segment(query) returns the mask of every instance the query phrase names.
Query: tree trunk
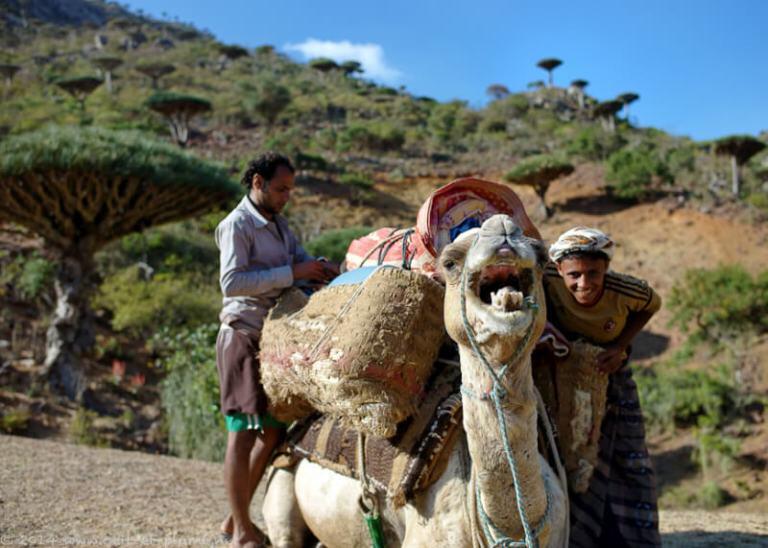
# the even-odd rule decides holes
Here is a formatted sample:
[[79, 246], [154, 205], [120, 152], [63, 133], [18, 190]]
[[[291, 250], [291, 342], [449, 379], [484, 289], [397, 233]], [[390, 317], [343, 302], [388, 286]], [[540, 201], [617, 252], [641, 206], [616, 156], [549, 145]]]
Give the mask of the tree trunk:
[[553, 72], [554, 71], [550, 70], [548, 72], [548, 87], [551, 88], [553, 87]]
[[734, 195], [738, 197], [740, 193], [740, 188], [739, 169], [737, 159], [735, 155], [731, 155], [732, 184], [732, 191]]
[[94, 342], [93, 324], [88, 304], [91, 257], [84, 258], [82, 254], [74, 253], [66, 253], [61, 257], [56, 273], [55, 284], [56, 304], [47, 333], [45, 366], [44, 370], [52, 387], [73, 400], [80, 399], [86, 387], [86, 380], [80, 360], [84, 352], [92, 347]]
[[113, 90], [112, 85], [111, 71], [107, 70], [106, 72], [105, 70], [105, 81], [108, 93], [111, 94]]

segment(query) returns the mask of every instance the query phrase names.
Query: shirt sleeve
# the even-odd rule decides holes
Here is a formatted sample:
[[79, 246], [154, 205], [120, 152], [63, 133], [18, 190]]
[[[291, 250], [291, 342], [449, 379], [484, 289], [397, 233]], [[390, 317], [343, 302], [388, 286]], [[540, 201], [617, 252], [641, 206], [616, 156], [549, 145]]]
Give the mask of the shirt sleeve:
[[654, 314], [660, 310], [662, 304], [662, 300], [659, 294], [650, 287], [648, 286], [649, 296], [645, 304], [641, 310], [645, 312], [649, 312]]
[[248, 270], [250, 246], [243, 232], [237, 229], [236, 223], [223, 223], [216, 229], [216, 240], [220, 250], [220, 285], [224, 297], [255, 296], [272, 291], [277, 288], [287, 288], [293, 284], [293, 277], [291, 265], [287, 265], [268, 269]]
[[316, 259], [308, 253], [306, 251], [297, 241], [295, 245], [294, 264], [299, 263], [310, 261]]
[[661, 297], [649, 286], [645, 286], [642, 292], [644, 296], [636, 295], [628, 296], [625, 294], [624, 298], [630, 312], [649, 312], [653, 314], [659, 310], [661, 306]]

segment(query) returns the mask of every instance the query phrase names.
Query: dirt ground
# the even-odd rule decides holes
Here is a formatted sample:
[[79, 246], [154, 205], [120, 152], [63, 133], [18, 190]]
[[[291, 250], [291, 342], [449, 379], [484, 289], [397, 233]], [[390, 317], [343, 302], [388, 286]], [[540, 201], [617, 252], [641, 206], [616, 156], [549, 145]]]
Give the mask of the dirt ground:
[[[220, 544], [216, 529], [228, 510], [221, 478], [221, 466], [217, 464], [110, 449], [100, 449], [14, 436], [0, 436], [0, 545], [17, 546], [54, 546], [87, 544], [98, 546], [209, 546]], [[661, 513], [661, 525], [665, 546], [768, 546], [768, 514], [751, 514], [665, 511]], [[260, 518], [260, 505], [258, 499], [251, 508], [255, 518]]]

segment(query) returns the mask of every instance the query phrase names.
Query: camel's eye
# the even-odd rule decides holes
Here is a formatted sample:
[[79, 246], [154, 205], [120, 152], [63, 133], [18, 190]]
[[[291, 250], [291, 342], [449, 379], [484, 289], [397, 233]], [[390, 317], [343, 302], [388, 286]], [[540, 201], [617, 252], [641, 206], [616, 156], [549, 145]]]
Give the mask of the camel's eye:
[[447, 270], [451, 270], [456, 266], [456, 262], [452, 259], [448, 259], [443, 262], [443, 267]]

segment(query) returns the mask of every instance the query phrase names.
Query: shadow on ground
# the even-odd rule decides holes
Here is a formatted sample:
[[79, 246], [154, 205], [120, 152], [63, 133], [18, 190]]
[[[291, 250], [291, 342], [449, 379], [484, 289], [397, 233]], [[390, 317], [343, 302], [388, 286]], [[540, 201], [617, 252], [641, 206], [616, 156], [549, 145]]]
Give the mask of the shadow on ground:
[[639, 360], [643, 360], [659, 356], [669, 348], [670, 340], [668, 336], [658, 334], [647, 331], [641, 331], [635, 338], [632, 344], [632, 359]]
[[697, 468], [692, 459], [693, 445], [685, 445], [678, 448], [658, 453], [651, 453], [652, 463], [657, 476], [660, 494], [665, 490], [678, 484], [682, 481], [695, 475], [698, 473]]
[[708, 532], [697, 530], [678, 532], [662, 534], [662, 544], [666, 547], [703, 547], [707, 546], [730, 547], [768, 546], [768, 535], [730, 531]]
[[619, 212], [632, 207], [637, 204], [626, 201], [620, 201], [605, 195], [593, 195], [591, 196], [579, 196], [570, 198], [564, 202], [555, 204], [554, 208], [556, 211], [567, 212], [585, 213], [599, 215], [606, 215]]

